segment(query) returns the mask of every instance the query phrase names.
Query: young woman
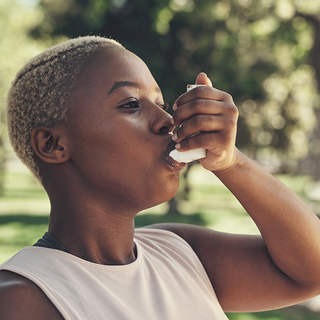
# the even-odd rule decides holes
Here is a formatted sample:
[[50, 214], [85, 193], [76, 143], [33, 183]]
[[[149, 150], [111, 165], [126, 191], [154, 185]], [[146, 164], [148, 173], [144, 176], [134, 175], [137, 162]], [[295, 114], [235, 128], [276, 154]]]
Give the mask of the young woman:
[[[203, 72], [198, 75], [195, 83], [203, 85], [182, 95], [175, 101], [173, 118], [165, 110], [161, 91], [144, 62], [115, 41], [98, 37], [84, 37], [68, 41], [49, 49], [32, 60], [18, 73], [10, 91], [8, 101], [8, 124], [11, 141], [16, 153], [42, 183], [51, 201], [49, 232], [32, 247], [24, 248], [0, 267], [0, 319], [202, 319], [226, 319], [224, 311], [248, 312], [285, 307], [310, 298], [320, 293], [320, 222], [299, 197], [236, 149], [235, 142], [238, 113], [231, 96], [212, 87], [210, 81]], [[197, 226], [178, 224], [163, 224], [135, 230], [134, 218], [138, 212], [168, 200], [177, 193], [180, 172], [185, 165], [172, 159], [168, 154], [175, 148], [182, 151], [199, 148], [206, 148], [206, 158], [200, 160], [203, 167], [217, 176], [238, 199], [259, 228], [262, 236], [235, 235], [221, 233]], [[173, 136], [173, 128], [182, 125]], [[189, 136], [200, 131], [199, 135]]]

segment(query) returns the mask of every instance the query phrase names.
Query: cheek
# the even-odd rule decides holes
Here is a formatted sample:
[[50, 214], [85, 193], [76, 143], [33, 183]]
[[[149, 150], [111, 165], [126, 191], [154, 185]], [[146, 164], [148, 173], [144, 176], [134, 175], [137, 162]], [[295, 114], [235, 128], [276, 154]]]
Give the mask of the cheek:
[[84, 133], [76, 137], [75, 142], [72, 146], [73, 160], [75, 163], [84, 174], [93, 176], [91, 177], [98, 180], [107, 178], [114, 180], [121, 175], [135, 179], [138, 174], [143, 174], [143, 169], [152, 166], [153, 162], [152, 153], [145, 138], [147, 135], [140, 130], [133, 130], [125, 124], [122, 125], [123, 130], [116, 131], [111, 128], [103, 129], [97, 127], [95, 130], [88, 130]]
[[127, 154], [134, 155], [135, 153], [142, 152], [143, 146], [143, 139], [147, 136], [146, 132], [142, 130], [141, 126], [134, 125], [129, 121], [104, 121], [105, 116], [94, 121], [92, 125], [83, 126], [78, 134], [73, 136], [73, 140], [76, 140], [77, 145], [81, 144], [81, 148], [90, 156], [97, 159], [101, 156], [105, 158], [106, 162], [109, 158], [111, 160], [117, 158], [124, 159]]
[[153, 140], [153, 136], [148, 130], [147, 124], [130, 121], [114, 122], [107, 127], [100, 119], [95, 126], [82, 126], [81, 131], [73, 135], [73, 160], [84, 180], [94, 188], [113, 189], [111, 192], [115, 195], [119, 195], [136, 199], [137, 203], [147, 207], [153, 206], [171, 199], [177, 192], [179, 185], [179, 174], [168, 171], [160, 157], [162, 150], [159, 149], [159, 145]]

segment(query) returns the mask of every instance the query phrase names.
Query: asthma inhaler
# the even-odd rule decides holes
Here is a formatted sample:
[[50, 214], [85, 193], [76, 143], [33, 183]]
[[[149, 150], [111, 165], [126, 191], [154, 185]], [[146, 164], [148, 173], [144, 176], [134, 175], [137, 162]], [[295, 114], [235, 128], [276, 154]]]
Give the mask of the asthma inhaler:
[[[204, 148], [201, 148], [197, 149], [181, 152], [175, 149], [170, 152], [169, 156], [173, 158], [175, 160], [179, 162], [182, 162], [187, 163], [196, 160], [201, 159], [206, 157], [206, 151]], [[200, 85], [187, 85], [187, 92], [199, 86], [202, 86]], [[197, 132], [196, 134], [195, 134], [189, 137], [191, 137], [195, 135], [197, 135]]]

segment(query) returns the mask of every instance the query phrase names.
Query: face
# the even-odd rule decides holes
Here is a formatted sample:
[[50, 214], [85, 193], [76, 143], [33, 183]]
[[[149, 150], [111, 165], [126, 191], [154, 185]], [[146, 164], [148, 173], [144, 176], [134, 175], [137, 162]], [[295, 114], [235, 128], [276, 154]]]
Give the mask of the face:
[[101, 52], [95, 56], [79, 77], [74, 90], [70, 110], [70, 117], [66, 125], [71, 155], [71, 164], [75, 173], [87, 190], [95, 194], [118, 207], [127, 207], [133, 210], [141, 210], [158, 204], [168, 200], [174, 196], [179, 186], [179, 174], [184, 165], [177, 163], [167, 155], [175, 147], [171, 137], [172, 127], [170, 121], [171, 117], [164, 109], [164, 102], [160, 89], [144, 62], [132, 53], [122, 48], [115, 47]]

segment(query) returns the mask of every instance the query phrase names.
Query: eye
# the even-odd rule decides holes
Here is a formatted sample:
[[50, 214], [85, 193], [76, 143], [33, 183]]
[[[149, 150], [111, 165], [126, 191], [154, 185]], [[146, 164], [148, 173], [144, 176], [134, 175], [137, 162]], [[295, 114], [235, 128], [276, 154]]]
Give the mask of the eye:
[[169, 107], [169, 104], [165, 102], [161, 102], [157, 103], [158, 106], [164, 110], [167, 111]]
[[129, 109], [139, 109], [140, 107], [139, 103], [137, 102], [139, 101], [133, 100], [131, 101], [130, 101], [126, 103], [121, 105], [120, 108]]

